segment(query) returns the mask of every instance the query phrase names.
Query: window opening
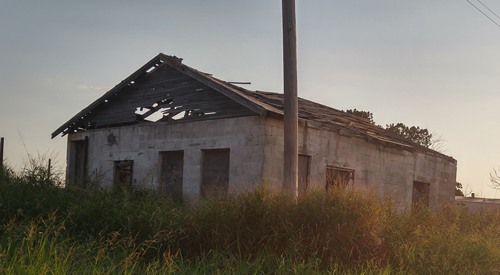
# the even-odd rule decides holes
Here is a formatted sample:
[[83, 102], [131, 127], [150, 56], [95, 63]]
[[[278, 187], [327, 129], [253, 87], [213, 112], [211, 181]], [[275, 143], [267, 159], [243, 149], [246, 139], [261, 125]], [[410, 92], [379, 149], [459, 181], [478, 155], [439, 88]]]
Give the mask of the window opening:
[[227, 195], [228, 191], [229, 173], [230, 153], [230, 149], [212, 149], [210, 150], [203, 150], [202, 169], [202, 173], [201, 194], [203, 198], [210, 197], [221, 197]]
[[115, 161], [114, 185], [114, 187], [121, 188], [127, 188], [131, 187], [133, 179], [133, 160], [124, 160], [120, 161]]
[[327, 166], [326, 173], [326, 191], [330, 190], [339, 189], [341, 190], [353, 185], [354, 183], [354, 170], [342, 168]]

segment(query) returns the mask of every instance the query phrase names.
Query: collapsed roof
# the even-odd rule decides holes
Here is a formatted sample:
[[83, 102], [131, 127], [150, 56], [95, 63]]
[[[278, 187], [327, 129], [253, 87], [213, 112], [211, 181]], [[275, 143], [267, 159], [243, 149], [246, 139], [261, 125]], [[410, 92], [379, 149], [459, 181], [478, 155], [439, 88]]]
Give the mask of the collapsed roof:
[[[267, 117], [283, 118], [283, 94], [248, 90], [216, 78], [209, 74], [201, 72], [182, 63], [182, 59], [160, 53], [139, 69], [69, 120], [52, 133], [52, 137], [98, 128], [153, 122], [171, 122], [178, 123], [183, 121], [241, 116], [257, 115]], [[298, 108], [299, 124], [311, 127], [336, 131], [340, 134], [363, 138], [371, 142], [377, 142], [392, 146], [396, 146], [409, 151], [420, 151], [444, 157], [454, 161], [454, 159], [389, 132], [381, 127], [372, 124], [367, 120], [321, 104], [298, 98]]]

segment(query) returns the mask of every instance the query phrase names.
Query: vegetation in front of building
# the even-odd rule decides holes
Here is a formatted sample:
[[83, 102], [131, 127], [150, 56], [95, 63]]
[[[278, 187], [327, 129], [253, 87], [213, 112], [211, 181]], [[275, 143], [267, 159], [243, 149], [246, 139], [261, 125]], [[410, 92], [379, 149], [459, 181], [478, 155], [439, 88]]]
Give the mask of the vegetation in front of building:
[[261, 190], [216, 200], [208, 200], [194, 204], [184, 205], [150, 191], [138, 190], [113, 190], [60, 188], [60, 180], [36, 164], [18, 174], [6, 169], [0, 173], [0, 270], [6, 274], [43, 274], [49, 272], [56, 274], [122, 273], [127, 274], [147, 273], [151, 274], [270, 273], [286, 274], [290, 273], [407, 274], [500, 274], [500, 212], [495, 210], [472, 212], [453, 205], [436, 212], [423, 208], [412, 211], [402, 211], [389, 199], [381, 201], [377, 198], [352, 192], [310, 193], [295, 203], [280, 195]]

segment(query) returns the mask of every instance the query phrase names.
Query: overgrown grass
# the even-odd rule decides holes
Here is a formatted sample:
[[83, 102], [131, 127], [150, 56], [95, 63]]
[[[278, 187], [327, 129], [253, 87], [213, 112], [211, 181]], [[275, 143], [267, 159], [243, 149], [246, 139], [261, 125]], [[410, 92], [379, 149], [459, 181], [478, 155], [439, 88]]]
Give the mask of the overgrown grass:
[[60, 188], [58, 179], [44, 176], [42, 168], [17, 174], [9, 170], [0, 172], [0, 273], [11, 274], [25, 273], [138, 274], [174, 273], [181, 274], [241, 273], [308, 274], [313, 273], [374, 274], [500, 274], [500, 211], [486, 211], [472, 212], [452, 206], [433, 213], [427, 209], [411, 212], [397, 211], [390, 200], [381, 201], [373, 197], [352, 192], [312, 193], [295, 203], [278, 194], [274, 194], [261, 190], [219, 200], [205, 201], [194, 206], [186, 206], [144, 190], [115, 191], [105, 190], [81, 190]]

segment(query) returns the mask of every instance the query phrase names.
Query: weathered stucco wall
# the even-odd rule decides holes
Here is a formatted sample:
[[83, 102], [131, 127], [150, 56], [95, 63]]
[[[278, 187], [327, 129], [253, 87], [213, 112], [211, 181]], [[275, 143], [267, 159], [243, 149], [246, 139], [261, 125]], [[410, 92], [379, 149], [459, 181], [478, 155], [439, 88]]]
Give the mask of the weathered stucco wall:
[[[229, 181], [229, 193], [252, 189], [260, 180], [262, 176], [263, 154], [265, 138], [265, 119], [255, 116], [244, 117], [220, 119], [173, 124], [156, 123], [92, 130], [68, 135], [68, 141], [84, 140], [88, 136], [88, 159], [87, 168], [89, 181], [96, 178], [102, 185], [111, 186], [113, 182], [114, 162], [122, 160], [133, 160], [133, 185], [157, 189], [159, 183], [160, 151], [184, 150], [183, 188], [182, 186], [183, 197], [199, 198], [200, 192], [202, 150], [230, 148]], [[70, 150], [68, 150], [68, 170], [70, 163]]]
[[[390, 195], [404, 207], [410, 207], [412, 203], [413, 181], [429, 182], [430, 186], [429, 206], [433, 207], [446, 202], [453, 203], [456, 172], [456, 163], [444, 158], [382, 145], [366, 141], [365, 139], [322, 129], [299, 126], [299, 153], [310, 156], [308, 188], [319, 188], [324, 189], [326, 184], [326, 167], [331, 166], [354, 170], [354, 188], [375, 193], [380, 196]], [[280, 120], [270, 118], [266, 119], [266, 145], [264, 151], [265, 164], [263, 174], [263, 182], [274, 188], [278, 188], [282, 185], [283, 163], [283, 124]]]

